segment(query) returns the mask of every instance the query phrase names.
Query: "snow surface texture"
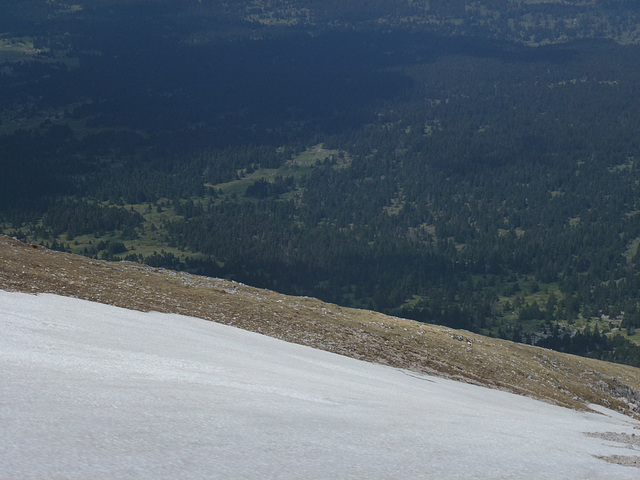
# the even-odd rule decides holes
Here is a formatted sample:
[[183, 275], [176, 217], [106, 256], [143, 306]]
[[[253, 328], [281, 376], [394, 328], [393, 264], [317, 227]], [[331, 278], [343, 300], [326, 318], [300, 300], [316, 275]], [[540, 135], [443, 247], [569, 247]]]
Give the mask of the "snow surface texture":
[[632, 455], [623, 445], [585, 434], [591, 432], [639, 433], [636, 422], [612, 412], [581, 413], [507, 393], [362, 362], [194, 318], [155, 313], [142, 313], [54, 295], [34, 295], [0, 292], [0, 478], [344, 478], [523, 479], [639, 479], [639, 469], [607, 463], [595, 456]]

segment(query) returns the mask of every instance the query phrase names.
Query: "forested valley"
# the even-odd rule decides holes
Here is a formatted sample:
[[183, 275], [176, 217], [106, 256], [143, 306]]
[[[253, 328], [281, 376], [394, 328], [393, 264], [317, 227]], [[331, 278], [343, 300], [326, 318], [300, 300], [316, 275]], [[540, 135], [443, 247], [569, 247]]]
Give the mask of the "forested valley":
[[635, 39], [640, 13], [634, 2], [474, 2], [389, 2], [329, 2], [322, 12], [312, 1], [254, 2], [250, 10], [231, 2], [149, 2], [124, 0], [87, 5], [49, 2], [46, 11], [28, 1], [0, 23], [0, 145], [0, 231], [26, 241], [103, 259], [125, 260], [227, 278], [289, 294], [302, 295], [597, 358], [640, 366], [640, 47]]

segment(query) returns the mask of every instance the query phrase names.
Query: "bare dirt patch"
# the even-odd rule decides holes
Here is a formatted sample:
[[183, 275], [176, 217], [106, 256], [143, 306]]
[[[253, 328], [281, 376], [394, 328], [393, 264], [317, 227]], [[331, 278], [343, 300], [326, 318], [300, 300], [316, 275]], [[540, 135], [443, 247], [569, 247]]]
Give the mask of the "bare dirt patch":
[[629, 456], [613, 455], [611, 456], [597, 456], [596, 458], [606, 461], [610, 463], [626, 466], [640, 468], [640, 456]]
[[[640, 435], [612, 432], [589, 432], [585, 435], [595, 438], [601, 439], [611, 443], [618, 444], [619, 448], [623, 448], [635, 452], [639, 452], [640, 442]], [[612, 455], [610, 456], [596, 456], [596, 458], [618, 465], [640, 468], [640, 456], [636, 455]]]

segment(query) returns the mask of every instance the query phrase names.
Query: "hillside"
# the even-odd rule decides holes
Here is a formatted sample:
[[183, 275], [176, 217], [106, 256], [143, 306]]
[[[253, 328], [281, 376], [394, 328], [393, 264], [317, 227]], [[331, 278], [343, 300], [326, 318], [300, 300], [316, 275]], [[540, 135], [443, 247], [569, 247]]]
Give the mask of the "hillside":
[[387, 478], [502, 480], [528, 478], [556, 480], [636, 480], [638, 472], [638, 422], [598, 406], [597, 412], [578, 412], [509, 393], [356, 360], [195, 318], [151, 312], [144, 313], [56, 295], [0, 291], [0, 403], [0, 420], [4, 440], [0, 445], [0, 478], [99, 478], [138, 479], [210, 478], [277, 479], [324, 478], [383, 479]]
[[344, 308], [307, 297], [290, 297], [228, 281], [163, 270], [128, 262], [105, 262], [53, 251], [3, 236], [0, 242], [0, 289], [32, 293], [54, 293], [141, 311], [153, 311], [193, 316], [241, 328], [291, 342], [359, 359], [517, 393], [575, 409], [588, 410], [590, 404], [597, 404], [640, 419], [640, 371], [636, 368], [577, 357], [539, 348], [481, 336], [464, 331], [424, 324], [367, 311]]
[[640, 367], [640, 229], [639, 98], [637, 94], [640, 18], [637, 2], [620, 0], [568, 1], [448, 1], [368, 0], [348, 1], [275, 0], [271, 1], [125, 0], [67, 1], [13, 0], [0, 4], [0, 146], [4, 169], [0, 179], [0, 232], [27, 242], [100, 259], [122, 260], [237, 281], [290, 295], [309, 296], [346, 307], [359, 308]]

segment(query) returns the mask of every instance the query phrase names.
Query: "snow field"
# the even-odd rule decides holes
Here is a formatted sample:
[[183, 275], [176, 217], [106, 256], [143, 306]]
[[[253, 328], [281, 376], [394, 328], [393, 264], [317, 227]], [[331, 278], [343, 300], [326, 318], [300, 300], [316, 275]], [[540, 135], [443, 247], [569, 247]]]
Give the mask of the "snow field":
[[34, 295], [0, 292], [0, 478], [404, 478], [449, 479], [638, 479], [640, 470], [608, 463], [595, 456], [640, 455], [617, 443], [587, 436], [584, 432], [640, 433], [637, 422], [602, 408], [602, 414], [577, 412], [512, 394], [367, 363], [194, 318], [156, 313], [142, 313], [49, 294]]

